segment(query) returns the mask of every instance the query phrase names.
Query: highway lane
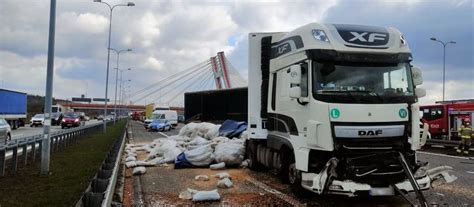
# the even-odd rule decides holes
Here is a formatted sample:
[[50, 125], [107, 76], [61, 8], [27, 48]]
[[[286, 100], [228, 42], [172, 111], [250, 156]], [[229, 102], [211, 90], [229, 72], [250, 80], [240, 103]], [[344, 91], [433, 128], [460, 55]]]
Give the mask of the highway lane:
[[[38, 135], [43, 133], [43, 128], [42, 126], [36, 127], [31, 127], [28, 125], [19, 128], [15, 130], [12, 130], [12, 139], [16, 139], [20, 138], [27, 137], [35, 135]], [[62, 130], [61, 127], [62, 126], [52, 126], [51, 128], [51, 132], [54, 132]], [[94, 120], [91, 120], [86, 122], [86, 125], [89, 125], [99, 123], [103, 121]]]

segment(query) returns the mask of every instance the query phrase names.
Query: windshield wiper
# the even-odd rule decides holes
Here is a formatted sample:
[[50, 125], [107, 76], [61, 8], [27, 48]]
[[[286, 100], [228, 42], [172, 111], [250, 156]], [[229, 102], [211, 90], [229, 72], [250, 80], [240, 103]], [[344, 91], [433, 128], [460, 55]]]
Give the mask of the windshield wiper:
[[352, 99], [357, 102], [359, 102], [361, 101], [357, 99], [351, 92], [352, 91], [344, 91], [336, 90], [338, 91], [334, 90], [321, 90], [322, 93], [343, 93], [347, 95]]
[[385, 102], [384, 98], [375, 92], [371, 91], [363, 90], [359, 91], [353, 91], [355, 92], [359, 92], [369, 94], [369, 95], [377, 97], [381, 102]]

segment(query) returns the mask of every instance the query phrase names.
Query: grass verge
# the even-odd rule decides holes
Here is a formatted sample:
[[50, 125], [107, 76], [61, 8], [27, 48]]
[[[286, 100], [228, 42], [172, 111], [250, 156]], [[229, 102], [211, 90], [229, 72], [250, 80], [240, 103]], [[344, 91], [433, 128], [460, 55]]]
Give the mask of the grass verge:
[[67, 148], [53, 154], [50, 164], [50, 170], [52, 174], [48, 177], [39, 177], [40, 162], [38, 162], [18, 171], [17, 175], [0, 178], [0, 206], [73, 206], [80, 198], [105, 158], [114, 140], [120, 136], [126, 121], [122, 121], [115, 125], [108, 127], [108, 133], [97, 132], [79, 140]]

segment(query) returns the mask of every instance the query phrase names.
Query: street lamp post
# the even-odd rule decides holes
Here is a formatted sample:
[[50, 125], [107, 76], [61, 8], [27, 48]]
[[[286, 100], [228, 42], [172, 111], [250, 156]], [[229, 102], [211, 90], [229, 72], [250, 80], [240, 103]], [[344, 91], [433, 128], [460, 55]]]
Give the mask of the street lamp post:
[[[118, 96], [119, 102], [118, 102], [121, 106], [122, 104], [121, 100], [122, 98], [122, 89], [123, 79], [122, 81], [123, 72], [127, 70], [129, 71], [132, 69], [130, 68], [126, 69], [119, 69], [120, 71], [120, 77], [119, 84], [120, 82], [119, 92], [119, 96], [118, 94], [119, 98]], [[128, 81], [130, 81], [129, 79]]]
[[[53, 87], [54, 65], [54, 59], [55, 37], [56, 9], [56, 0], [50, 0], [50, 14], [49, 25], [48, 48], [47, 64], [46, 83], [44, 114], [45, 112], [44, 120], [43, 135], [41, 145], [41, 164], [40, 175], [44, 176], [48, 176], [50, 171], [50, 145], [51, 133], [50, 129], [51, 125], [51, 117], [52, 99]], [[23, 152], [24, 155], [27, 152]]]
[[[108, 81], [109, 71], [110, 53], [111, 34], [112, 24], [112, 19], [113, 9], [119, 6], [134, 6], [136, 5], [132, 2], [128, 2], [127, 4], [119, 4], [111, 6], [111, 5], [105, 2], [103, 2], [100, 0], [93, 0], [94, 2], [106, 4], [110, 10], [109, 17], [109, 30], [108, 34], [107, 61], [106, 83], [105, 93], [104, 108], [104, 117], [108, 116], [107, 115], [107, 108], [108, 88]], [[104, 118], [103, 129], [105, 133], [106, 131], [106, 122]]]
[[117, 95], [118, 77], [118, 73], [120, 69], [119, 68], [119, 61], [120, 53], [123, 52], [128, 52], [132, 51], [132, 49], [118, 50], [111, 48], [109, 49], [115, 52], [116, 52], [117, 56], [117, 63], [116, 74], [115, 89], [114, 106], [114, 114], [116, 118], [114, 119], [114, 123], [117, 119]]
[[455, 41], [444, 42], [435, 38], [436, 37], [431, 37], [430, 40], [438, 42], [442, 44], [443, 46], [443, 82], [442, 101], [445, 101], [445, 71], [446, 53], [446, 46], [451, 43], [453, 44], [457, 44], [456, 43]]

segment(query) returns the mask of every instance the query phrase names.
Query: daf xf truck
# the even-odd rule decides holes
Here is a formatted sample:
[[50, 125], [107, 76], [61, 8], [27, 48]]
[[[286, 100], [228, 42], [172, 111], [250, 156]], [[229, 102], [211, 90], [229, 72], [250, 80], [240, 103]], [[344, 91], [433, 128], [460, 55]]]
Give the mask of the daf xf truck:
[[[369, 194], [374, 196], [393, 195], [402, 192], [415, 191], [423, 206], [427, 204], [421, 191], [430, 187], [431, 181], [442, 174], [446, 180], [456, 179], [445, 172], [451, 168], [445, 166], [427, 170], [416, 158], [416, 151], [423, 145], [426, 138], [420, 135], [418, 98], [425, 96], [425, 90], [418, 86], [422, 83], [421, 70], [411, 65], [412, 55], [406, 40], [401, 32], [394, 28], [355, 25], [311, 23], [289, 32], [249, 33], [248, 120], [248, 133], [247, 154], [250, 159], [250, 169], [277, 168], [283, 180], [289, 182], [295, 191], [307, 190], [320, 194], [339, 194], [351, 196], [362, 194]], [[426, 125], [423, 135], [428, 130]]]

